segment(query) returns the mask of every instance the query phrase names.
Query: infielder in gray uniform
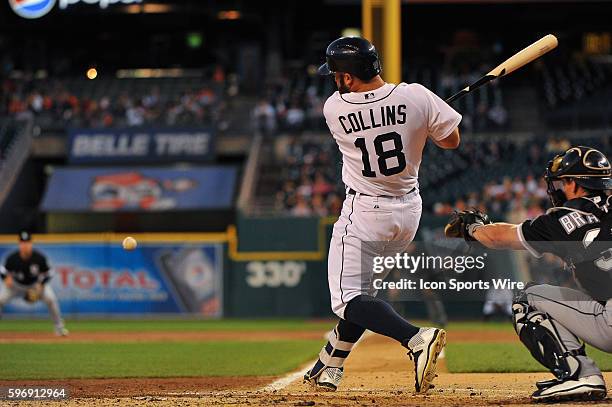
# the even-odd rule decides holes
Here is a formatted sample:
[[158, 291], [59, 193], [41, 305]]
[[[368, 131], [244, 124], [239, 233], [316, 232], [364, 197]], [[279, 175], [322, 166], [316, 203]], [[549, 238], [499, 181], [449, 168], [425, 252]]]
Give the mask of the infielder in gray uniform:
[[588, 357], [581, 340], [605, 352], [612, 352], [612, 212], [612, 197], [608, 196], [612, 188], [612, 171], [609, 160], [599, 151], [590, 147], [578, 146], [569, 149], [549, 162], [545, 174], [549, 196], [553, 206], [545, 214], [521, 224], [491, 223], [486, 215], [476, 211], [455, 212], [445, 230], [447, 237], [464, 237], [468, 241], [478, 241], [487, 247], [497, 249], [503, 248], [528, 250], [534, 256], [541, 257], [543, 253], [551, 253], [563, 259], [580, 289], [575, 289], [544, 284], [531, 284], [515, 298], [512, 309], [515, 329], [521, 341], [529, 350], [534, 358], [550, 370], [556, 378], [536, 383], [538, 389], [532, 396], [533, 401], [582, 400], [598, 400], [606, 397], [606, 386], [601, 372], [593, 360]]
[[68, 332], [64, 326], [56, 296], [52, 288], [48, 283], [51, 277], [51, 270], [44, 255], [32, 248], [31, 235], [27, 232], [21, 232], [19, 236], [19, 250], [12, 253], [7, 257], [4, 266], [0, 268], [0, 276], [4, 283], [0, 288], [0, 309], [13, 298], [20, 297], [31, 303], [41, 300], [46, 304], [54, 324], [56, 336], [67, 336]]

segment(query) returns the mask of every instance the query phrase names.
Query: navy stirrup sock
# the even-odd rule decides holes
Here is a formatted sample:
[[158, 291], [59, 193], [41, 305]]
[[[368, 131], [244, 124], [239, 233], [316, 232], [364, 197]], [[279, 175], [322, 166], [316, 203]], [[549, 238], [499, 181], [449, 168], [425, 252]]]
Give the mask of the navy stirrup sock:
[[361, 295], [353, 299], [347, 304], [344, 315], [346, 320], [372, 331], [395, 339], [406, 347], [408, 340], [418, 333], [419, 328], [409, 323], [403, 318], [387, 303], [377, 298], [365, 295]]

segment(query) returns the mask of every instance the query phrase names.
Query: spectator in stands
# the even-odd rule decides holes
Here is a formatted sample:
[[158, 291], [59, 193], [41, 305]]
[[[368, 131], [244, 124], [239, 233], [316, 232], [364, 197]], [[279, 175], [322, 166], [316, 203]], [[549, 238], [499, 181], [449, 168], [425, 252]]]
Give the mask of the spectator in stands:
[[323, 114], [324, 98], [317, 94], [317, 90], [315, 86], [310, 86], [306, 92], [306, 102], [307, 106], [306, 111], [306, 119], [308, 123], [308, 128], [313, 130], [318, 129], [325, 129], [326, 127], [325, 120]]
[[276, 113], [274, 108], [266, 99], [261, 99], [256, 105], [253, 114], [254, 121], [256, 130], [262, 134], [267, 135], [272, 135], [276, 130], [277, 125], [276, 122]]
[[40, 92], [36, 91], [34, 91], [29, 97], [29, 103], [28, 103], [34, 114], [36, 114], [40, 113], [43, 109], [44, 100], [43, 97]]
[[490, 108], [486, 114], [492, 129], [503, 130], [507, 128], [508, 120], [508, 113], [506, 109], [500, 103], [496, 103], [492, 108]]
[[295, 205], [291, 210], [291, 215], [299, 217], [303, 217], [312, 216], [313, 212], [308, 203], [305, 197], [297, 193], [297, 197]]
[[433, 209], [434, 214], [440, 216], [447, 216], [453, 212], [453, 208], [451, 204], [447, 202], [445, 203], [437, 202], [439, 203], [434, 204]]
[[307, 173], [307, 169], [305, 169], [301, 178], [300, 184], [297, 188], [297, 193], [298, 195], [308, 199], [312, 196], [313, 192], [313, 187], [312, 182], [310, 177]]
[[533, 175], [534, 174], [528, 174], [526, 178], [525, 186], [526, 190], [529, 194], [535, 195], [536, 192], [538, 188], [538, 184]]
[[329, 210], [326, 204], [325, 203], [323, 196], [321, 193], [315, 193], [312, 198], [312, 207], [313, 215], [321, 217], [324, 217], [329, 215]]
[[468, 209], [465, 202], [462, 198], [457, 199], [455, 202], [454, 208], [458, 211], [463, 211]]
[[143, 107], [140, 103], [135, 103], [137, 104], [130, 105], [126, 111], [126, 117], [127, 125], [131, 127], [136, 126], [142, 126], [145, 121], [145, 111]]
[[521, 177], [517, 176], [516, 176], [513, 181], [511, 187], [511, 192], [515, 194], [520, 196], [525, 190], [525, 185]]
[[314, 183], [312, 189], [314, 194], [326, 195], [331, 192], [333, 188], [332, 184], [328, 182], [322, 172], [316, 170]]
[[305, 113], [303, 109], [299, 107], [298, 102], [293, 102], [289, 108], [286, 112], [285, 120], [287, 129], [291, 132], [300, 134], [303, 129], [305, 118]]
[[[144, 108], [149, 109], [154, 109], [159, 105], [160, 101], [160, 88], [156, 86], [151, 89], [151, 91], [145, 95], [142, 99], [142, 104]], [[106, 103], [107, 108], [109, 103]], [[105, 99], [108, 101], [108, 98]]]
[[434, 204], [433, 210], [435, 214], [444, 215], [450, 212], [454, 208], [459, 210], [476, 207], [486, 212], [497, 214], [511, 219], [515, 218], [517, 219], [532, 218], [542, 213], [548, 202], [545, 183], [537, 183], [531, 174], [524, 178], [516, 177], [511, 181], [509, 177], [505, 177], [501, 182], [489, 182], [483, 188], [482, 193], [472, 192], [468, 195], [467, 202], [460, 198], [455, 201], [453, 205], [448, 206], [441, 203]]
[[538, 216], [544, 213], [543, 204], [542, 205], [542, 200], [535, 199], [531, 199], [528, 204], [527, 212], [526, 216], [521, 219], [523, 219], [527, 218], [530, 219], [534, 219]]
[[222, 109], [225, 105], [218, 94], [209, 85], [183, 93], [180, 98], [165, 101], [159, 87], [155, 86], [141, 94], [136, 94], [129, 89], [114, 98], [104, 94], [95, 97], [86, 95], [77, 96], [78, 89], [69, 89], [60, 81], [47, 81], [43, 84], [37, 82], [4, 80], [0, 94], [0, 114], [7, 114], [19, 119], [32, 118], [39, 120], [45, 125], [60, 126], [97, 127], [159, 125], [191, 125], [214, 124], [219, 117]]
[[522, 192], [515, 192], [514, 196], [509, 206], [509, 210], [505, 217], [508, 222], [520, 223], [527, 218], [527, 214], [525, 208]]

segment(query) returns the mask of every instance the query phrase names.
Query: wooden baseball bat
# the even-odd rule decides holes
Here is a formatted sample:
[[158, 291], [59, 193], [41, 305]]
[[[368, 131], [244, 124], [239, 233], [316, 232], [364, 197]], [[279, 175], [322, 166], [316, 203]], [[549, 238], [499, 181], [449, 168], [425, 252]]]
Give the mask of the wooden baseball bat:
[[520, 51], [502, 63], [478, 80], [447, 99], [446, 102], [450, 103], [493, 80], [507, 75], [526, 65], [557, 47], [558, 41], [554, 35], [549, 34]]

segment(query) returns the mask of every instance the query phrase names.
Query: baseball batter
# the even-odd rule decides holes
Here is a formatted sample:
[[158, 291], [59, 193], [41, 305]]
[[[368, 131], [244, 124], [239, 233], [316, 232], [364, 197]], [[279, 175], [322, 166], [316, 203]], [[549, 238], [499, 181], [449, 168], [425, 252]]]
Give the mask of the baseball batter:
[[0, 314], [4, 305], [14, 297], [23, 297], [27, 302], [34, 303], [41, 300], [46, 304], [53, 321], [56, 335], [61, 336], [67, 336], [68, 332], [64, 326], [56, 296], [52, 288], [48, 283], [51, 277], [51, 271], [45, 256], [38, 251], [33, 249], [30, 234], [24, 231], [19, 234], [19, 250], [12, 253], [7, 257], [4, 266], [0, 268], [0, 276], [4, 283], [0, 289]]
[[562, 258], [580, 288], [580, 290], [543, 284], [531, 284], [515, 298], [513, 305], [514, 327], [521, 341], [529, 350], [533, 357], [553, 373], [554, 379], [536, 383], [537, 390], [532, 395], [533, 400], [547, 402], [562, 400], [598, 400], [606, 397], [606, 386], [601, 372], [593, 360], [588, 357], [581, 340], [605, 352], [612, 352], [612, 213], [612, 197], [608, 196], [612, 188], [612, 169], [608, 160], [599, 150], [579, 145], [569, 149], [549, 162], [545, 175], [552, 207], [545, 214], [521, 224], [491, 223], [486, 215], [473, 211], [457, 212], [444, 230], [449, 237], [462, 237], [469, 241], [477, 240], [489, 248], [523, 249], [538, 257], [550, 253]]
[[336, 390], [343, 376], [343, 365], [351, 350], [366, 329], [395, 339], [406, 348], [415, 365], [415, 386], [417, 394], [427, 392], [435, 376], [437, 357], [445, 345], [446, 334], [442, 329], [416, 327], [405, 320], [387, 303], [375, 297], [376, 291], [372, 289], [372, 261], [375, 256], [390, 255], [404, 251], [415, 236], [421, 216], [422, 204], [418, 187], [418, 172], [423, 149], [428, 139], [445, 150], [457, 148], [460, 141], [458, 126], [462, 117], [441, 99], [421, 85], [385, 83], [380, 76], [381, 66], [375, 47], [362, 37], [343, 37], [332, 42], [326, 50], [326, 63], [319, 68], [320, 75], [333, 75], [338, 89], [325, 103], [324, 114], [328, 126], [343, 156], [342, 178], [347, 192], [340, 217], [334, 226], [328, 257], [328, 279], [333, 311], [340, 319], [315, 365], [305, 376], [305, 380], [322, 389]]

